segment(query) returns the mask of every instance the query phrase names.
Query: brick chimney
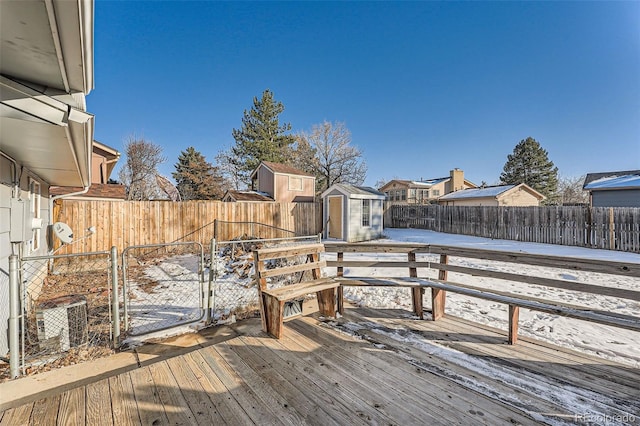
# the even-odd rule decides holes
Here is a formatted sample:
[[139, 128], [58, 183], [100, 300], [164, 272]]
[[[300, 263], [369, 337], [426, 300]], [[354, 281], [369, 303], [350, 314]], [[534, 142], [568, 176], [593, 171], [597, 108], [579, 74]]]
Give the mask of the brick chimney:
[[455, 169], [451, 170], [450, 173], [449, 192], [453, 192], [458, 191], [464, 189], [464, 172], [456, 167]]

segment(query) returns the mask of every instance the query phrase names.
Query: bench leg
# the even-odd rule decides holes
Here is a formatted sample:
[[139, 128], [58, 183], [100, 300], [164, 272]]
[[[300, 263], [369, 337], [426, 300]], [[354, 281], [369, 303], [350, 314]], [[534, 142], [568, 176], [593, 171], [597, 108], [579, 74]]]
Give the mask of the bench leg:
[[344, 308], [343, 291], [343, 287], [341, 284], [337, 289], [337, 309], [340, 314], [340, 315], [344, 315]]
[[518, 333], [519, 311], [519, 306], [509, 305], [509, 325], [508, 342], [511, 346], [516, 343], [518, 338]]
[[335, 318], [336, 314], [336, 292], [334, 288], [324, 290], [316, 292], [319, 310], [320, 314], [326, 317], [330, 317]]
[[435, 321], [443, 317], [444, 315], [445, 309], [446, 291], [441, 289], [433, 288], [431, 289], [432, 295], [432, 320]]
[[264, 306], [265, 316], [266, 332], [279, 339], [281, 336], [283, 328], [284, 301], [280, 301], [274, 297], [264, 295]]
[[413, 310], [415, 315], [417, 315], [420, 319], [424, 319], [423, 306], [423, 287], [411, 287], [412, 294]]

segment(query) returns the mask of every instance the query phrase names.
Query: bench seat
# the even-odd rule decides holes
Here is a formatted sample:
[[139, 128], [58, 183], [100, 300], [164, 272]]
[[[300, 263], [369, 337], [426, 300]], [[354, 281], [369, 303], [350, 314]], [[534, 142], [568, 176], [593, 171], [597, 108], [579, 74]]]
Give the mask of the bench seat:
[[[340, 283], [334, 279], [321, 277], [321, 268], [326, 267], [326, 262], [319, 259], [319, 255], [324, 251], [324, 246], [320, 244], [308, 244], [299, 246], [259, 249], [254, 251], [254, 260], [256, 279], [258, 285], [259, 299], [263, 330], [277, 338], [281, 337], [283, 330], [285, 303], [302, 298], [310, 294], [315, 294], [317, 299], [319, 311], [324, 317], [336, 317], [336, 296]], [[269, 287], [268, 282], [275, 280], [279, 277], [286, 277], [290, 279], [292, 274], [301, 274], [300, 282], [285, 285], [278, 287]], [[311, 279], [303, 280], [305, 273], [311, 274]], [[302, 257], [303, 262], [299, 263]]]

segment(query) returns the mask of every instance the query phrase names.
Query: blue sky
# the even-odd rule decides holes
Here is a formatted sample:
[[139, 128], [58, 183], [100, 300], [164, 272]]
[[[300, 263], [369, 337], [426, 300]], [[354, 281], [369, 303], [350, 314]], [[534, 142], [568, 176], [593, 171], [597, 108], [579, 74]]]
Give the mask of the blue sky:
[[88, 110], [96, 115], [95, 139], [124, 152], [124, 143], [132, 134], [162, 145], [167, 161], [159, 171], [169, 177], [181, 151], [192, 145], [213, 163], [218, 152], [233, 145], [232, 128], [240, 128], [244, 110], [251, 107], [253, 98], [269, 88], [286, 108], [280, 120], [291, 123], [294, 132], [307, 131], [324, 120], [344, 122], [352, 134], [352, 144], [360, 148], [368, 167], [366, 185], [394, 178], [415, 179], [447, 176], [452, 168], [463, 168], [467, 180], [496, 184], [507, 157], [519, 141], [530, 136], [539, 141], [563, 177], [577, 177], [589, 172], [640, 169], [640, 2], [254, 2], [136, 1], [95, 1], [95, 87], [87, 100]]

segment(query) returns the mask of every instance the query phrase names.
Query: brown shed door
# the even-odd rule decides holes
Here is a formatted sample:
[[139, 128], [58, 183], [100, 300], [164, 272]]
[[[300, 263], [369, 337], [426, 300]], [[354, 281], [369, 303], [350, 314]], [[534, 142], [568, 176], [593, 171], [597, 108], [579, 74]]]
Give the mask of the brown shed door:
[[328, 237], [331, 238], [342, 239], [342, 197], [329, 197], [329, 230]]

